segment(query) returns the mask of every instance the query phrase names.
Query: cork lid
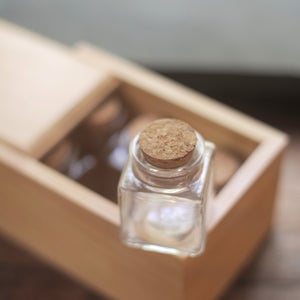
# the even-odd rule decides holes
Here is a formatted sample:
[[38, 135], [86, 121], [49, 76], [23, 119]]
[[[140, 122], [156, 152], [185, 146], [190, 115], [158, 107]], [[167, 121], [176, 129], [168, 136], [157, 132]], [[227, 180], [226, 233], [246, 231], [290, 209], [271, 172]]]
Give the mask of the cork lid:
[[189, 161], [196, 146], [197, 140], [195, 131], [189, 124], [177, 119], [159, 119], [148, 125], [140, 134], [138, 143], [142, 151], [147, 162], [159, 168], [170, 169], [182, 166]]
[[95, 107], [99, 99], [99, 93], [104, 92], [110, 87], [112, 80], [110, 76], [87, 65], [76, 58], [68, 48], [9, 23], [0, 20], [0, 112], [0, 141], [8, 144], [35, 157], [41, 157], [50, 149], [91, 110]]

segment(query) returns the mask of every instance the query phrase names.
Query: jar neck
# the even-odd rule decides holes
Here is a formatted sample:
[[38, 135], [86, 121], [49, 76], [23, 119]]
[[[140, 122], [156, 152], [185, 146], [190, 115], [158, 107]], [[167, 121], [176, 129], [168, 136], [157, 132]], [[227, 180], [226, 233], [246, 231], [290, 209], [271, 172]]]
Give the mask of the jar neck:
[[205, 150], [205, 144], [203, 139], [200, 134], [196, 132], [197, 142], [192, 156], [190, 160], [185, 164], [177, 168], [170, 169], [166, 169], [158, 168], [152, 165], [146, 161], [144, 156], [138, 144], [139, 134], [134, 138], [130, 146], [130, 154], [132, 162], [132, 167], [136, 177], [144, 183], [150, 186], [157, 188], [172, 189], [181, 188], [194, 181], [202, 171], [202, 162]]

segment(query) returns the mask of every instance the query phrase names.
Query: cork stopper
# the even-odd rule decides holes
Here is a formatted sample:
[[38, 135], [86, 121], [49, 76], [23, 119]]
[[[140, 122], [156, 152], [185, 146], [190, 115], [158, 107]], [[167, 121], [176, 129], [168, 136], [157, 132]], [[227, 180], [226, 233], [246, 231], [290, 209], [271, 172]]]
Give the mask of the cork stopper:
[[159, 119], [149, 124], [140, 134], [138, 143], [142, 151], [147, 162], [159, 168], [170, 169], [179, 167], [183, 165], [191, 158], [197, 142], [195, 131], [191, 126], [181, 120], [173, 119]]

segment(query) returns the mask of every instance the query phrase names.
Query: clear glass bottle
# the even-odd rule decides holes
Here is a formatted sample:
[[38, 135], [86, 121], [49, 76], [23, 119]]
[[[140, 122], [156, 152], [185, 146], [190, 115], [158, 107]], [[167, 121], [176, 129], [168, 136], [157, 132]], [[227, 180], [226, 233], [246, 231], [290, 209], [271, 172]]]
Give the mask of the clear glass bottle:
[[121, 239], [127, 245], [151, 251], [188, 256], [194, 256], [199, 254], [204, 250], [206, 231], [206, 202], [212, 186], [212, 160], [215, 148], [214, 144], [203, 140], [199, 133], [195, 131], [195, 147], [189, 160], [182, 165], [172, 168], [162, 168], [149, 163], [139, 144], [140, 133], [131, 141], [128, 160], [120, 179], [118, 189], [118, 196], [121, 218]]

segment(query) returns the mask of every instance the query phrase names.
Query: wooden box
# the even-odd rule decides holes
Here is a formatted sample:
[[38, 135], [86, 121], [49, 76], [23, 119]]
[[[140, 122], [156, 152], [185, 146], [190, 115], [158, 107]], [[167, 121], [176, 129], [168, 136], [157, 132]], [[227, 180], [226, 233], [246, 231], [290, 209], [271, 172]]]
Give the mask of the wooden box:
[[[170, 299], [175, 300], [190, 299], [216, 299], [222, 294], [249, 260], [269, 230], [278, 181], [280, 163], [288, 139], [283, 133], [187, 88], [87, 44], [80, 44], [73, 49], [69, 49], [2, 21], [0, 27], [0, 189], [0, 231], [51, 264], [94, 289], [115, 299]], [[194, 259], [148, 252], [129, 248], [121, 244], [119, 237], [119, 213], [117, 204], [45, 165], [40, 159], [99, 105], [109, 94], [116, 92], [122, 96], [127, 105], [137, 114], [149, 112], [185, 120], [218, 146], [224, 146], [235, 150], [243, 159], [243, 163], [214, 199], [214, 213], [209, 221], [206, 251]]]

